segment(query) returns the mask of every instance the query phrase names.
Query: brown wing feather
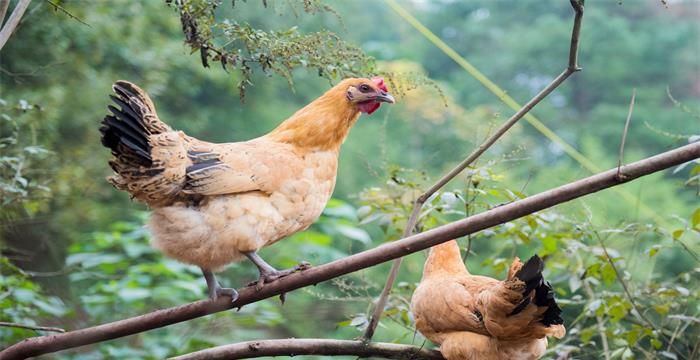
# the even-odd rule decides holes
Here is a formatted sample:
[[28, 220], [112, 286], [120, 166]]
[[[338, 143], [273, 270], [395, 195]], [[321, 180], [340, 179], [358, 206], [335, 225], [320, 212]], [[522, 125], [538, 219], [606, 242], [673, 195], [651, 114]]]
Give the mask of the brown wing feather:
[[267, 193], [272, 193], [280, 188], [282, 180], [292, 175], [299, 176], [304, 167], [299, 157], [290, 146], [267, 141], [259, 138], [248, 142], [217, 144], [194, 145], [188, 154], [193, 163], [186, 170], [187, 179], [183, 191], [189, 194], [212, 195], [219, 195], [253, 191], [261, 191]]

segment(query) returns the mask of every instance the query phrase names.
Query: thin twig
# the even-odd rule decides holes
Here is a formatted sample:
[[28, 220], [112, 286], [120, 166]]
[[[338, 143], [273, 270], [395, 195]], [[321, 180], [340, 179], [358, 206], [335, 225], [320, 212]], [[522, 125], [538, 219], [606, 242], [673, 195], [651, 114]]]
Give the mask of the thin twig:
[[[608, 188], [620, 185], [614, 168], [607, 171], [469, 217], [406, 238], [383, 244], [375, 248], [296, 273], [267, 284], [258, 291], [253, 287], [239, 288], [239, 299], [233, 304], [228, 297], [221, 297], [216, 301], [204, 300], [152, 312], [147, 314], [61, 334], [26, 339], [1, 351], [0, 356], [3, 360], [21, 359], [131, 335], [242, 306], [325, 281], [423, 250], [441, 243], [511, 221], [574, 199]], [[623, 166], [623, 170], [628, 176], [628, 181], [666, 169], [700, 157], [700, 141]]]
[[671, 346], [679, 334], [684, 334], [687, 329], [692, 323], [690, 322], [685, 322], [679, 321], [679, 322], [671, 336], [669, 343], [667, 347], [667, 351], [671, 351], [672, 350], [672, 346]]
[[58, 4], [53, 2], [50, 0], [44, 0], [48, 3], [52, 6], [53, 6], [55, 10], [59, 10], [71, 18], [86, 26], [91, 27], [89, 24], [78, 17], [74, 15]]
[[31, 0], [19, 0], [13, 11], [7, 21], [0, 30], [0, 51], [9, 39], [12, 34], [19, 23]]
[[191, 353], [171, 358], [171, 360], [195, 360], [242, 359], [275, 356], [322, 355], [335, 356], [348, 355], [360, 358], [373, 357], [379, 357], [388, 359], [411, 360], [444, 360], [439, 351], [426, 349], [408, 345], [388, 343], [374, 343], [370, 344], [360, 341], [317, 339], [273, 339], [271, 340], [263, 340], [251, 341], [220, 346]]
[[55, 332], [64, 333], [67, 331], [61, 328], [53, 327], [37, 326], [17, 323], [7, 322], [0, 322], [0, 326], [3, 327], [10, 327], [27, 329], [41, 331]]
[[[453, 179], [477, 159], [535, 106], [546, 97], [574, 73], [581, 70], [577, 63], [578, 57], [578, 47], [581, 23], [583, 15], [583, 0], [570, 0], [575, 12], [575, 16], [570, 45], [569, 58], [567, 68], [539, 93], [535, 96], [519, 110], [491, 136], [459, 164], [440, 179], [424, 193], [416, 199], [407, 224], [403, 233], [403, 237], [410, 236], [414, 230], [422, 207], [429, 198]], [[386, 305], [387, 300], [397, 276], [401, 265], [401, 258], [394, 261], [367, 328], [362, 337], [367, 341], [371, 340]]]
[[[465, 193], [466, 198], [465, 199], [465, 217], [468, 217], [472, 215], [472, 206], [474, 201], [476, 200], [478, 183], [474, 183], [472, 180], [473, 176], [469, 175], [466, 182], [467, 184], [467, 190]], [[464, 257], [464, 263], [466, 264], [467, 260], [470, 255], [472, 250], [473, 238], [472, 233], [467, 236], [467, 244], [466, 253]], [[469, 199], [469, 189], [472, 185], [474, 189], [474, 195]]]
[[622, 165], [624, 155], [624, 151], [626, 139], [635, 103], [636, 92], [636, 88], [633, 88], [632, 96], [630, 102], [629, 108], [623, 132], [619, 150], [618, 167], [618, 171], [617, 175], [620, 180], [625, 180], [621, 177], [625, 176], [619, 171]]

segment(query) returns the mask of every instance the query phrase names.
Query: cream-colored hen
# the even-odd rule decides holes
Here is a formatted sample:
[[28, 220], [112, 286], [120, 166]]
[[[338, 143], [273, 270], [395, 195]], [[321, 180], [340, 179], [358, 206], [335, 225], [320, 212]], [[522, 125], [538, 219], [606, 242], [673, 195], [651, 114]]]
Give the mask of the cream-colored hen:
[[502, 281], [487, 277], [469, 274], [462, 260], [458, 243], [453, 240], [433, 247], [425, 264], [423, 276], [412, 297], [411, 308], [415, 318], [416, 328], [427, 338], [440, 346], [440, 351], [447, 360], [495, 360], [500, 359], [523, 360], [538, 359], [547, 348], [547, 336], [561, 337], [566, 333], [560, 315], [561, 311], [555, 302], [551, 287], [542, 277], [543, 261], [535, 255], [524, 264], [516, 258], [510, 268], [506, 280]]
[[247, 256], [260, 270], [259, 286], [308, 266], [304, 263], [295, 268], [281, 271], [276, 270], [256, 254], [258, 250], [310, 225], [319, 217], [334, 189], [340, 147], [361, 112], [372, 113], [384, 102], [394, 103], [381, 78], [365, 79], [345, 79], [313, 102], [300, 110], [268, 134], [250, 141], [218, 144], [201, 141], [172, 129], [158, 118], [154, 105], [145, 92], [135, 85], [125, 81], [117, 81], [112, 88], [118, 96], [110, 96], [119, 107], [109, 106], [111, 113], [102, 121], [102, 143], [111, 150], [114, 158], [109, 162], [115, 173], [109, 180], [115, 187], [148, 204], [153, 210], [149, 225], [153, 235], [153, 245], [169, 257], [201, 267], [209, 288], [209, 296], [214, 300], [220, 295], [230, 295], [234, 302], [238, 296], [235, 290], [220, 287], [213, 273], [235, 261]]

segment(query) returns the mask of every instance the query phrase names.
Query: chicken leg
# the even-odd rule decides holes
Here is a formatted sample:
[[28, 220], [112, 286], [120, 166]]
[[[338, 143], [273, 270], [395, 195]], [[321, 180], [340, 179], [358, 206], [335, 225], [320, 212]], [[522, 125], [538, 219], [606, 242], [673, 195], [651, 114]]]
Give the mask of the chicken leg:
[[235, 289], [231, 288], [225, 288], [221, 287], [214, 274], [214, 273], [209, 270], [202, 269], [202, 271], [206, 281], [208, 288], [208, 294], [210, 299], [216, 301], [219, 296], [230, 296], [232, 304], [238, 299], [239, 295]]
[[243, 253], [250, 261], [254, 263], [259, 270], [260, 276], [256, 282], [249, 284], [250, 285], [255, 284], [256, 290], [262, 289], [263, 285], [289, 275], [295, 272], [306, 270], [311, 266], [308, 262], [304, 261], [292, 268], [283, 270], [277, 270], [266, 262], [254, 251]]

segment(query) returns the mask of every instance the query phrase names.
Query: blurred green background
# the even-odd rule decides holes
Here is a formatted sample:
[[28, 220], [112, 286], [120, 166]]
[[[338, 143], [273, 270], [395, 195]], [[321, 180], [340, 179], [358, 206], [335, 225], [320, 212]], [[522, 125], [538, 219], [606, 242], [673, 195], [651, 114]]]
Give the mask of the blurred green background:
[[[205, 67], [184, 43], [177, 10], [161, 1], [60, 1], [80, 22], [45, 1], [34, 1], [0, 55], [0, 251], [0, 321], [77, 329], [203, 298], [206, 287], [197, 268], [167, 260], [150, 248], [145, 222], [147, 209], [107, 184], [109, 152], [100, 145], [98, 129], [113, 81], [124, 78], [143, 86], [155, 101], [161, 120], [200, 139], [224, 143], [258, 137], [328, 89], [332, 83], [310, 67], [292, 71], [293, 86], [282, 76], [255, 68], [243, 101], [239, 95], [240, 72]], [[698, 204], [698, 162], [665, 171], [460, 240], [462, 246], [472, 243], [468, 263], [471, 272], [501, 277], [512, 255], [546, 255], [549, 278], [557, 289], [569, 330], [567, 337], [549, 347], [548, 359], [567, 354], [573, 358], [693, 358], [699, 351], [700, 208]], [[264, 250], [261, 255], [278, 268], [304, 260], [318, 265], [399, 238], [413, 196], [454, 166], [514, 112], [382, 1], [324, 1], [335, 10], [305, 13], [305, 2], [268, 0], [266, 7], [259, 1], [221, 2], [216, 13], [217, 22], [228, 18], [266, 30], [330, 31], [377, 59], [377, 69], [386, 73], [426, 76], [438, 86], [421, 85], [398, 94], [398, 103], [360, 119], [343, 146], [334, 198], [324, 216], [310, 229]], [[602, 171], [617, 165], [619, 144], [633, 89], [637, 95], [624, 155], [627, 163], [697, 140], [700, 133], [700, 0], [587, 0], [578, 61], [584, 71], [575, 74], [531, 112]], [[130, 337], [47, 356], [70, 359], [161, 358], [221, 344], [264, 338], [309, 337], [351, 339], [360, 335], [390, 265], [385, 264], [289, 294], [284, 307], [276, 299]], [[397, 3], [521, 104], [526, 102], [566, 67], [573, 14], [569, 1], [401, 0]], [[468, 170], [429, 203], [421, 227], [428, 228], [587, 176], [592, 172], [523, 120]], [[407, 305], [413, 288], [420, 279], [425, 253], [408, 256], [375, 340], [421, 345], [425, 340], [414, 331]], [[256, 277], [256, 268], [245, 262], [232, 265], [221, 277], [225, 285], [239, 287]], [[0, 348], [41, 332], [0, 326]]]

